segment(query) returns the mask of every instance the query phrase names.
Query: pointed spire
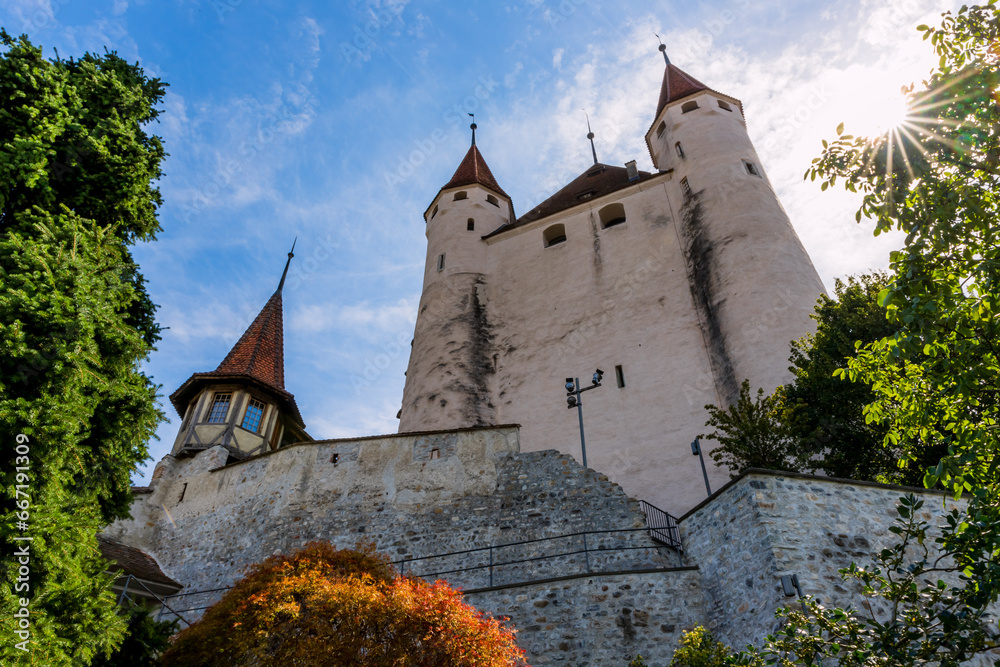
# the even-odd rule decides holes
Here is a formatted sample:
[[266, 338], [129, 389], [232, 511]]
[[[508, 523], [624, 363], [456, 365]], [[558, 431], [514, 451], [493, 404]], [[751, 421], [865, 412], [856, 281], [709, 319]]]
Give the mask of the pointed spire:
[[277, 290], [278, 292], [282, 292], [291, 260], [294, 256], [294, 251], [295, 245], [297, 241], [297, 235], [293, 241], [293, 244], [287, 256], [288, 258], [280, 281]]
[[473, 118], [470, 127], [472, 131], [472, 136], [471, 145], [474, 146], [476, 145], [476, 134], [477, 125], [475, 122], [475, 113], [468, 113], [469, 116]]
[[295, 246], [295, 240], [288, 254], [285, 269], [278, 287], [260, 312], [215, 371], [215, 374], [249, 376], [272, 387], [284, 390], [283, 339], [283, 310], [282, 291]]
[[[668, 61], [665, 70], [656, 112], [654, 118], [658, 118], [660, 114], [667, 105], [672, 102], [704, 90], [710, 90], [707, 86], [692, 77]], [[665, 46], [663, 50], [666, 59]]]
[[595, 134], [592, 132], [589, 120], [589, 114], [585, 111], [587, 122], [588, 132], [587, 137], [590, 141], [592, 149], [594, 164], [598, 164], [598, 160], [595, 147], [594, 140]]
[[504, 196], [510, 198], [499, 185], [490, 170], [474, 142], [451, 179], [442, 189], [475, 184], [480, 184]]
[[655, 34], [659, 42], [659, 50], [662, 54], [665, 61], [665, 65], [669, 66], [671, 64], [668, 56], [666, 52], [666, 47], [659, 35]]

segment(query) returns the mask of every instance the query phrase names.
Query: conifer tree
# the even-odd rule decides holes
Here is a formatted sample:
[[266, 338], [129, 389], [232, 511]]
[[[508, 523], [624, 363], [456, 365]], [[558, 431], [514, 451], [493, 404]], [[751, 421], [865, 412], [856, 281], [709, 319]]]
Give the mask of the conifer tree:
[[15, 39], [0, 29], [0, 343], [0, 470], [3, 498], [0, 609], [0, 664], [85, 665], [120, 642], [126, 623], [119, 617], [95, 535], [108, 522], [129, 515], [131, 473], [148, 457], [146, 444], [162, 417], [154, 402], [157, 387], [138, 368], [160, 336], [152, 305], [129, 246], [153, 239], [159, 228], [155, 213], [162, 199], [155, 185], [165, 153], [158, 138], [147, 134], [144, 127], [157, 116], [165, 85], [112, 53], [84, 56], [77, 60], [49, 60], [25, 37]]

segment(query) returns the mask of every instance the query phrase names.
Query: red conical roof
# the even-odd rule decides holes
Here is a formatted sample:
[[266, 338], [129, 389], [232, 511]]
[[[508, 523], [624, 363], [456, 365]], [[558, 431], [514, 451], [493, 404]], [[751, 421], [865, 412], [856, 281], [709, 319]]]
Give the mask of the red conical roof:
[[508, 198], [509, 197], [499, 185], [475, 144], [473, 144], [460, 164], [452, 178], [441, 190], [450, 188], [474, 184], [480, 184]]
[[657, 119], [667, 104], [703, 90], [708, 90], [708, 87], [672, 64], [667, 64], [665, 71], [655, 117]]
[[280, 288], [271, 297], [257, 316], [213, 374], [249, 376], [265, 384], [284, 391], [283, 344], [283, 323], [282, 296]]

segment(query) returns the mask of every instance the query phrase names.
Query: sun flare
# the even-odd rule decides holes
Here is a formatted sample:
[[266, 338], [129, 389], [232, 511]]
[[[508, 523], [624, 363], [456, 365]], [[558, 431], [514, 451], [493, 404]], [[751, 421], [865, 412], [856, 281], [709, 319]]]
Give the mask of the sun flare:
[[900, 93], [866, 98], [863, 103], [854, 108], [853, 117], [846, 122], [847, 131], [856, 135], [871, 136], [880, 135], [899, 127], [905, 123], [909, 114], [906, 98]]

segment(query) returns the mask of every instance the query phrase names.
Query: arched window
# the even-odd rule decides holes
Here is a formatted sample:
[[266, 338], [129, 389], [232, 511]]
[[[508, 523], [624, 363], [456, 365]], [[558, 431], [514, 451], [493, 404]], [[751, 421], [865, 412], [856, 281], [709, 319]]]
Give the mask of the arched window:
[[626, 221], [626, 217], [624, 207], [620, 202], [614, 204], [610, 204], [600, 209], [599, 216], [602, 228], [606, 228], [621, 224]]
[[464, 200], [468, 198], [468, 195], [466, 191], [460, 191], [455, 193], [454, 197], [454, 201]]
[[675, 150], [678, 157], [683, 159], [685, 156], [685, 154], [682, 147], [680, 142], [676, 142], [675, 145]]
[[661, 121], [661, 122], [657, 128], [656, 132], [656, 136], [659, 137], [664, 133], [666, 129], [666, 125], [665, 121]]
[[698, 102], [693, 100], [683, 104], [681, 108], [682, 113], [687, 113], [694, 110], [699, 108]]
[[557, 224], [549, 227], [543, 231], [544, 246], [547, 247], [563, 243], [567, 240], [564, 224]]
[[491, 195], [487, 195], [486, 200], [488, 203], [493, 205], [497, 207], [499, 207], [499, 203], [497, 198], [495, 196]]
[[474, 231], [475, 227], [475, 222], [473, 218], [469, 218], [467, 221], [467, 230], [470, 231]]

